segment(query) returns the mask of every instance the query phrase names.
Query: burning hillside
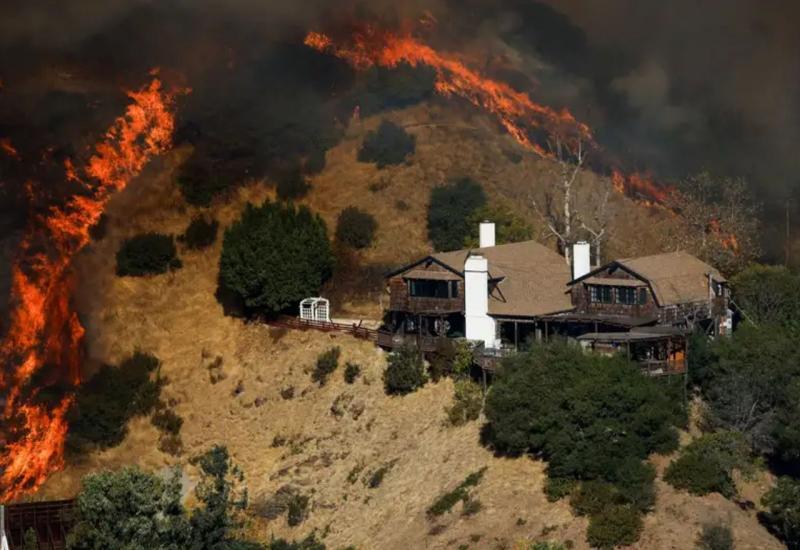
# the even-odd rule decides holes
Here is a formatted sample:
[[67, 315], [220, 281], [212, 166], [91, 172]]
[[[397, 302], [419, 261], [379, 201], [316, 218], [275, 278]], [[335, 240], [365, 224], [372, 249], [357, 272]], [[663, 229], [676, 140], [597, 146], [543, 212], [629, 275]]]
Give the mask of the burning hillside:
[[[124, 187], [152, 157], [164, 151], [170, 146], [174, 125], [172, 110], [175, 95], [162, 89], [161, 82], [155, 77], [148, 86], [128, 93], [131, 103], [124, 114], [115, 121], [84, 166], [74, 166], [70, 160], [65, 163], [65, 178], [78, 186], [78, 190], [64, 202], [31, 219], [12, 268], [13, 303], [8, 330], [0, 348], [0, 360], [6, 367], [0, 374], [0, 384], [4, 399], [2, 417], [8, 433], [2, 434], [8, 442], [0, 456], [0, 484], [3, 488], [3, 500], [11, 500], [41, 484], [48, 474], [62, 465], [66, 428], [65, 415], [72, 401], [69, 394], [59, 397], [55, 403], [41, 394], [43, 387], [62, 384], [74, 386], [80, 382], [81, 347], [84, 330], [69, 301], [73, 284], [70, 274], [71, 259], [89, 242], [89, 231], [98, 221], [110, 196]], [[37, 193], [35, 183], [28, 183], [29, 194]]]

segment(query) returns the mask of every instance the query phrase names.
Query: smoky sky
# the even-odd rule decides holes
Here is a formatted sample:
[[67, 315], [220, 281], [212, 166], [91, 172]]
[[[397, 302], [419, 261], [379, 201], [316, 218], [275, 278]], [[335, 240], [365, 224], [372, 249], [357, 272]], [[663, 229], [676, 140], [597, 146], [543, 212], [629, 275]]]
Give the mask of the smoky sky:
[[[209, 102], [196, 108], [207, 111], [221, 102], [254, 106], [258, 97], [232, 88], [263, 87], [279, 94], [281, 81], [305, 94], [340, 94], [351, 78], [337, 67], [318, 65], [304, 71], [292, 70], [294, 50], [306, 29], [335, 27], [357, 18], [377, 19], [389, 25], [425, 17], [436, 22], [423, 36], [437, 47], [459, 51], [479, 69], [555, 107], [566, 107], [591, 124], [601, 145], [631, 169], [651, 171], [663, 180], [677, 180], [700, 170], [749, 180], [755, 197], [764, 202], [767, 221], [792, 198], [800, 203], [800, 32], [800, 4], [789, 0], [672, 0], [542, 0], [448, 0], [403, 2], [401, 9], [389, 0], [356, 3], [328, 0], [292, 2], [269, 0], [92, 0], [76, 2], [12, 0], [0, 5], [0, 138], [7, 134], [31, 154], [49, 140], [74, 145], [76, 134], [87, 138], [103, 128], [124, 99], [110, 92], [132, 84], [155, 65], [180, 75]], [[65, 72], [95, 83], [76, 95], [64, 81]], [[5, 162], [0, 167], [0, 181], [21, 178], [26, 169]], [[219, 67], [253, 65], [247, 74], [227, 82]], [[289, 61], [282, 64], [275, 60], [275, 52], [288, 52]], [[17, 195], [7, 192], [0, 200], [11, 201]], [[108, 89], [95, 84], [105, 79]]]

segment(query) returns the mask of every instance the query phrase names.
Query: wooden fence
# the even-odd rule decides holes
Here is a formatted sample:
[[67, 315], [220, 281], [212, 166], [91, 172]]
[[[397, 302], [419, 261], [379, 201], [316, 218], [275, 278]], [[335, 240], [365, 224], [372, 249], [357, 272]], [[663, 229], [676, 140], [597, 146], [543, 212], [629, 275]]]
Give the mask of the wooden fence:
[[378, 343], [378, 330], [368, 328], [355, 323], [350, 324], [302, 319], [296, 317], [284, 316], [280, 316], [265, 322], [269, 325], [277, 327], [300, 330], [316, 330], [324, 332], [337, 332], [349, 334], [355, 337]]

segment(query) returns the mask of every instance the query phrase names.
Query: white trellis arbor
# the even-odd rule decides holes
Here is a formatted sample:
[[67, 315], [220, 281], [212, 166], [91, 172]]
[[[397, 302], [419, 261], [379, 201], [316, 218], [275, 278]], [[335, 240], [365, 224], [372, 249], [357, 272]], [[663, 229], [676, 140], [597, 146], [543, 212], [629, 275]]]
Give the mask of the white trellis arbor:
[[330, 309], [329, 300], [321, 297], [312, 297], [304, 299], [300, 303], [300, 318], [306, 320], [330, 322]]

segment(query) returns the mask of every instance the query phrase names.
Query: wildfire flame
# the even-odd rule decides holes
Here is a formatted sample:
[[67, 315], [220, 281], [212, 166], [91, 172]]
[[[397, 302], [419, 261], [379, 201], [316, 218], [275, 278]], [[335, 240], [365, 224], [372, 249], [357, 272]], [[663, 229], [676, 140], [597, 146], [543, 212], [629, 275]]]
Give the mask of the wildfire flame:
[[0, 149], [7, 155], [12, 158], [19, 159], [19, 154], [17, 150], [14, 146], [9, 138], [0, 138]]
[[723, 248], [735, 254], [739, 252], [740, 248], [739, 241], [734, 233], [728, 233], [724, 232], [718, 219], [712, 219], [709, 224], [706, 230], [706, 233], [717, 239]]
[[0, 346], [0, 363], [8, 366], [0, 372], [0, 389], [5, 400], [1, 415], [5, 426], [21, 426], [21, 432], [0, 451], [0, 500], [12, 500], [39, 487], [50, 473], [62, 467], [67, 425], [65, 417], [73, 397], [64, 397], [54, 406], [45, 404], [43, 399], [37, 399], [39, 388], [25, 388], [32, 376], [46, 365], [55, 366], [66, 381], [74, 385], [80, 383], [81, 346], [84, 330], [70, 303], [72, 284], [68, 270], [74, 257], [89, 241], [89, 230], [99, 219], [110, 197], [138, 174], [149, 160], [170, 147], [174, 126], [173, 108], [176, 93], [163, 91], [161, 83], [155, 76], [147, 87], [127, 93], [131, 101], [124, 115], [116, 119], [94, 151], [86, 166], [78, 170], [69, 160], [65, 164], [66, 178], [78, 184], [80, 190], [61, 205], [53, 207], [30, 223], [12, 267], [12, 295], [14, 300], [8, 331]]
[[500, 123], [519, 143], [546, 158], [552, 155], [530, 137], [532, 132], [543, 131], [549, 136], [558, 136], [568, 139], [578, 139], [587, 144], [594, 144], [593, 136], [588, 126], [580, 122], [566, 109], [558, 111], [535, 102], [526, 94], [515, 90], [507, 84], [485, 77], [466, 66], [454, 56], [439, 52], [408, 34], [383, 30], [371, 25], [358, 27], [345, 44], [337, 44], [327, 35], [317, 32], [308, 32], [303, 43], [314, 49], [332, 54], [347, 61], [355, 67], [361, 69], [377, 66], [393, 68], [404, 62], [414, 67], [421, 64], [433, 68], [436, 73], [435, 90], [445, 96], [458, 96], [496, 116]]

